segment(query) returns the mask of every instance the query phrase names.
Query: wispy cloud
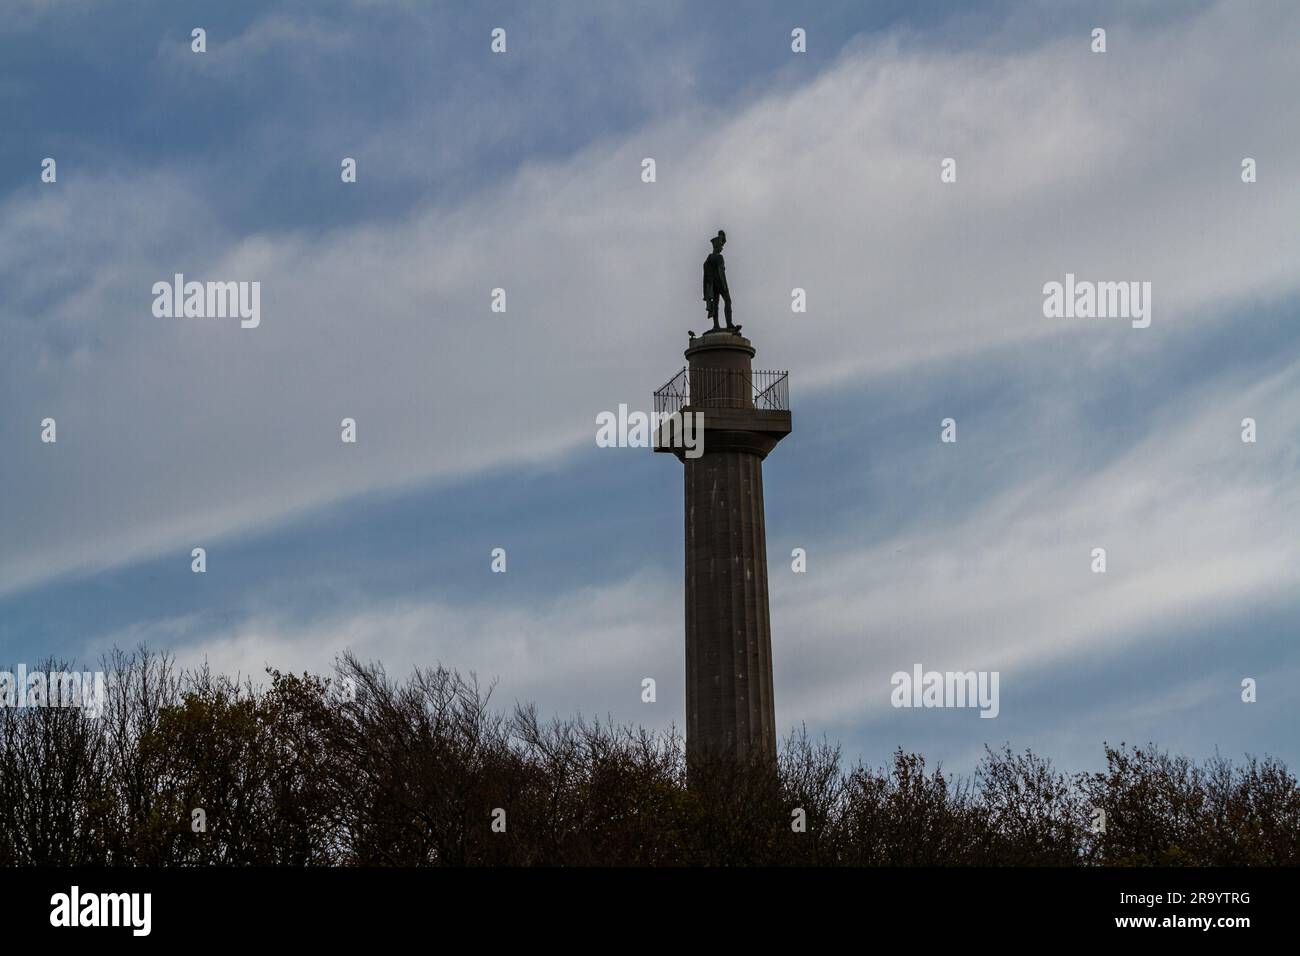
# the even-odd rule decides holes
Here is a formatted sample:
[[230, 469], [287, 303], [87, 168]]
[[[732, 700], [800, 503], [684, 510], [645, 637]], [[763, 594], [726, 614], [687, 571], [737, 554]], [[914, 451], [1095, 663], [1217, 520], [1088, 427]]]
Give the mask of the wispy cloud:
[[[418, 207], [402, 220], [314, 234], [215, 235], [204, 228], [222, 199], [178, 172], [83, 176], [37, 196], [10, 198], [0, 245], [33, 274], [33, 255], [54, 263], [68, 243], [80, 248], [82, 287], [71, 293], [52, 281], [5, 309], [13, 413], [3, 424], [5, 446], [26, 450], [7, 464], [7, 479], [33, 507], [7, 514], [0, 577], [11, 590], [64, 570], [115, 565], [198, 535], [215, 536], [382, 485], [470, 474], [491, 464], [550, 456], [583, 439], [596, 410], [643, 396], [660, 380], [694, 314], [700, 239], [719, 222], [729, 227], [738, 306], [766, 356], [796, 369], [803, 387], [946, 356], [1078, 332], [1042, 318], [1040, 283], [1065, 273], [1148, 277], [1157, 289], [1153, 337], [1174, 335], [1209, 303], [1294, 290], [1298, 191], [1287, 189], [1287, 168], [1300, 168], [1300, 141], [1291, 125], [1277, 122], [1300, 70], [1279, 25], [1256, 10], [1225, 9], [1155, 32], [1117, 36], [1107, 57], [1091, 56], [1076, 36], [1013, 55], [911, 52], [884, 41], [853, 50], [809, 85], [765, 96], [730, 118], [705, 106], [562, 161], [525, 165], [510, 184], [455, 207]], [[261, 280], [265, 319], [258, 331], [150, 316], [149, 284], [179, 271], [199, 277]], [[362, 423], [361, 454], [340, 446], [334, 431], [345, 414]], [[1260, 154], [1264, 172], [1255, 188], [1239, 183], [1236, 163], [1245, 151]], [[58, 449], [31, 447], [42, 416], [61, 417]], [[959, 184], [937, 183], [941, 156], [959, 157]], [[810, 315], [789, 315], [793, 286], [809, 289]], [[508, 315], [487, 310], [492, 287], [508, 289]], [[659, 183], [639, 182], [642, 156], [657, 157]], [[1225, 131], [1233, 135], [1221, 149], [1187, 148]], [[140, 225], [78, 238], [126, 216]], [[93, 494], [75, 478], [95, 468]], [[1098, 327], [1097, 338], [1135, 334]]]

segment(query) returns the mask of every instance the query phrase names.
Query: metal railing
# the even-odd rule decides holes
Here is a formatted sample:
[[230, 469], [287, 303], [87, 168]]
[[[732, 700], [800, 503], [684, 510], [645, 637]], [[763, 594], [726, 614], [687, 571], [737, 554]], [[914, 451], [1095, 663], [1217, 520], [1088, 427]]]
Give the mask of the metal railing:
[[732, 369], [686, 367], [654, 393], [655, 411], [661, 414], [671, 415], [688, 406], [699, 408], [727, 408], [769, 410], [789, 410], [787, 371], [747, 371]]

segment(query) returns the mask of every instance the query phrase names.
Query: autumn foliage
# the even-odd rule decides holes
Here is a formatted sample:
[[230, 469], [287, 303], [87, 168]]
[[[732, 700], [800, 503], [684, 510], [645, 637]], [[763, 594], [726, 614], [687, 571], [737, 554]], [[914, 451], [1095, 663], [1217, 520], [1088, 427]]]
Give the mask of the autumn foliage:
[[886, 768], [846, 765], [837, 746], [798, 733], [783, 742], [778, 767], [707, 765], [687, 769], [681, 736], [587, 720], [542, 720], [530, 706], [499, 713], [476, 681], [439, 667], [394, 680], [379, 666], [345, 656], [332, 679], [269, 672], [266, 682], [240, 683], [209, 672], [181, 673], [166, 656], [143, 651], [110, 655], [107, 708], [98, 719], [58, 708], [0, 708], [0, 865], [281, 866], [570, 865], [1295, 865], [1300, 862], [1300, 787], [1285, 766], [1270, 758], [1196, 763], [1149, 747], [1105, 746], [1105, 771], [1065, 775], [1034, 754], [990, 749], [973, 777], [953, 777], [900, 749]]

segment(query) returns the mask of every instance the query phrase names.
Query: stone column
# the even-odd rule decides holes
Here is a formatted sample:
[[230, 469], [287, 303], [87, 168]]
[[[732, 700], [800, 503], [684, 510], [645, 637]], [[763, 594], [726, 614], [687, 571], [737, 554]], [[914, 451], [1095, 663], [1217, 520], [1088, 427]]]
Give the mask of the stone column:
[[685, 575], [686, 739], [689, 762], [713, 755], [746, 759], [761, 754], [775, 760], [776, 745], [762, 471], [762, 460], [793, 427], [788, 409], [754, 408], [751, 363], [756, 351], [744, 336], [723, 332], [696, 338], [686, 352], [691, 399], [684, 410], [704, 414], [703, 454], [693, 460], [677, 450], [685, 472]]

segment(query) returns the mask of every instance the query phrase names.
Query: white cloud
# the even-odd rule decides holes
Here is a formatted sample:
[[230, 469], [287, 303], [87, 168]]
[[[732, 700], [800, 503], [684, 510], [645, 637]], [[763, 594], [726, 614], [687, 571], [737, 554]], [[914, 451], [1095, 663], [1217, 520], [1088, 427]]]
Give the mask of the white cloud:
[[[673, 592], [672, 584], [659, 575], [642, 571], [610, 587], [574, 589], [541, 606], [519, 607], [499, 602], [469, 606], [413, 600], [348, 610], [307, 619], [266, 610], [232, 627], [214, 628], [197, 615], [128, 628], [110, 636], [104, 644], [131, 647], [141, 643], [173, 649], [181, 666], [193, 668], [206, 662], [217, 672], [263, 680], [265, 667], [329, 674], [336, 656], [351, 649], [363, 660], [381, 661], [392, 676], [404, 679], [412, 666], [442, 665], [477, 674], [483, 687], [497, 679], [492, 703], [508, 710], [516, 700], [537, 702], [543, 713], [596, 716], [665, 727], [682, 713], [679, 617], [664, 613], [663, 594]], [[641, 703], [641, 679], [655, 677], [659, 690], [655, 704]], [[509, 592], [506, 578], [493, 576], [492, 585]]]
[[[790, 675], [782, 707], [809, 720], [848, 721], [888, 709], [889, 675], [919, 662], [939, 670], [1000, 670], [1004, 700], [1015, 680], [1037, 680], [1034, 671], [1212, 621], [1293, 598], [1300, 589], [1300, 486], [1296, 444], [1300, 431], [1300, 362], [1267, 379], [1241, 389], [1218, 384], [1181, 397], [1175, 407], [1152, 410], [1152, 430], [1118, 459], [1088, 474], [1059, 477], [1041, 469], [956, 525], [917, 522], [896, 536], [864, 547], [850, 539], [827, 545], [827, 552], [810, 556], [809, 573], [800, 580], [782, 572], [773, 574], [773, 620], [777, 673]], [[1271, 441], [1254, 445], [1240, 441], [1239, 408], [1266, 410]], [[1107, 548], [1107, 573], [1091, 572], [1092, 548]], [[1134, 700], [1134, 717], [1149, 711], [1149, 701]]]
[[[697, 276], [707, 234], [724, 225], [739, 317], [760, 347], [759, 364], [791, 368], [797, 391], [943, 357], [1043, 338], [1044, 360], [1066, 362], [1077, 343], [1171, 336], [1215, 303], [1295, 292], [1299, 192], [1288, 169], [1300, 169], [1300, 131], [1284, 121], [1300, 72], [1291, 44], [1297, 11], [1223, 7], [1188, 23], [1127, 35], [1102, 58], [1085, 53], [1076, 36], [1008, 55], [911, 51], [885, 41], [852, 51], [809, 85], [767, 95], [730, 118], [703, 106], [614, 142], [601, 142], [562, 162], [526, 164], [509, 184], [453, 207], [415, 207], [404, 221], [307, 234], [224, 235], [216, 196], [178, 170], [92, 178], [7, 203], [0, 227], [0, 260], [24, 262], [31, 313], [0, 316], [11, 349], [3, 367], [12, 398], [0, 431], [7, 499], [0, 514], [0, 591], [13, 591], [64, 571], [102, 568], [253, 528], [368, 490], [542, 459], [590, 441], [596, 411], [643, 402], [678, 364], [686, 327], [702, 328]], [[1081, 276], [1151, 279], [1155, 287], [1155, 321], [1145, 332], [1054, 323], [1042, 317], [1040, 286], [1070, 270]], [[149, 286], [179, 270], [194, 278], [262, 281], [263, 327], [151, 317]], [[54, 279], [65, 248], [78, 248], [71, 295]], [[1245, 187], [1236, 175], [1241, 154], [1261, 159], [1261, 182]], [[59, 445], [40, 446], [36, 423], [47, 414], [59, 417]], [[342, 446], [336, 428], [346, 414], [359, 420], [360, 444]], [[939, 158], [959, 158], [959, 184], [938, 183]], [[810, 314], [790, 315], [789, 290], [808, 288]], [[659, 183], [639, 183], [642, 156], [658, 159]], [[508, 315], [488, 311], [490, 289], [508, 289]]]

